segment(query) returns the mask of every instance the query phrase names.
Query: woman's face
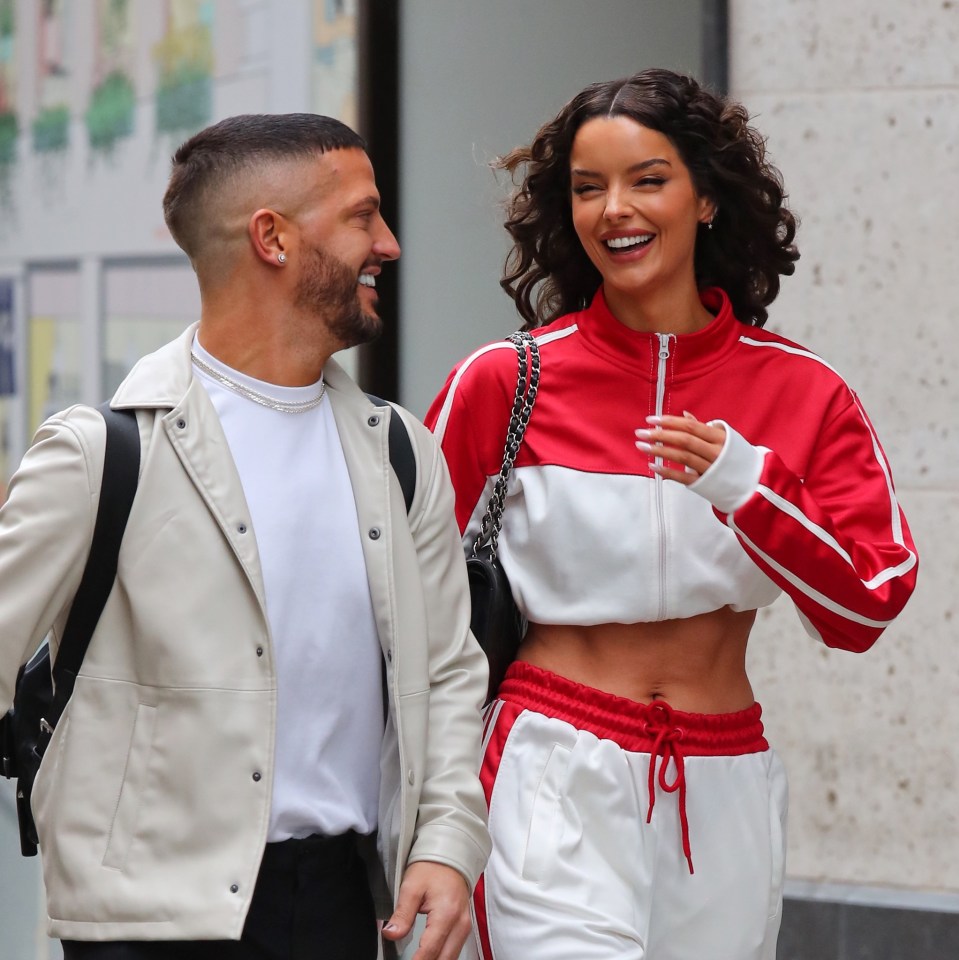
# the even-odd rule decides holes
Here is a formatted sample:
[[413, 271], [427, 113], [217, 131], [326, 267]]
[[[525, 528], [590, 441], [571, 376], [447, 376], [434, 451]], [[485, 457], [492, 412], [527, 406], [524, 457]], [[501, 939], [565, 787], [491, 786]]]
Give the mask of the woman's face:
[[698, 226], [712, 217], [713, 203], [697, 195], [688, 169], [668, 137], [625, 116], [594, 118], [584, 123], [574, 138], [571, 153], [571, 201], [573, 225], [584, 250], [603, 278], [605, 296], [613, 313], [622, 318], [638, 300], [680, 297], [695, 291], [694, 254]]

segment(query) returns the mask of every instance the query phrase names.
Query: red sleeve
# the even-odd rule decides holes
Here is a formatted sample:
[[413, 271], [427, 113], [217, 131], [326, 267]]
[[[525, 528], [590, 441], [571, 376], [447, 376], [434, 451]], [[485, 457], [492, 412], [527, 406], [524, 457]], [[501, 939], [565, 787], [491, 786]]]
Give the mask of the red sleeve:
[[509, 342], [500, 342], [479, 350], [452, 370], [444, 386], [429, 408], [424, 421], [437, 437], [447, 462], [455, 493], [455, 513], [460, 532], [464, 532], [486, 489], [487, 480], [500, 472], [515, 385], [517, 365], [515, 348]]
[[808, 626], [829, 646], [857, 652], [866, 651], [902, 609], [914, 589], [918, 560], [911, 534], [896, 497], [889, 466], [869, 420], [855, 396], [822, 430], [804, 477], [800, 478], [772, 451], [765, 451], [760, 480], [752, 496], [731, 514], [718, 514], [735, 532], [754, 561], [792, 598]]

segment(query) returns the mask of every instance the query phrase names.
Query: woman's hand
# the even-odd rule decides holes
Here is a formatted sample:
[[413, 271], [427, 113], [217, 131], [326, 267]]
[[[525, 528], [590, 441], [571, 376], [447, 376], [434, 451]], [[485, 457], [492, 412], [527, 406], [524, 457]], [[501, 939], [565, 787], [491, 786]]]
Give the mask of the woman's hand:
[[652, 465], [650, 470], [663, 477], [687, 485], [696, 481], [718, 457], [725, 439], [725, 429], [700, 422], [688, 411], [682, 416], [647, 416], [648, 427], [635, 430], [637, 448], [663, 461]]

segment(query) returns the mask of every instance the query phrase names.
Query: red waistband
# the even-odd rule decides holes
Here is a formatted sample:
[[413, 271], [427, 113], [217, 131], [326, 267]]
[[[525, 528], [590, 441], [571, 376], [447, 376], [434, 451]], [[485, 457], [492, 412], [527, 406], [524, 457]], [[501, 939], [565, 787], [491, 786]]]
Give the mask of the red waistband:
[[685, 756], [731, 756], [762, 752], [768, 749], [761, 720], [761, 706], [757, 703], [742, 711], [723, 714], [696, 714], [675, 710], [664, 701], [641, 703], [601, 691], [518, 660], [510, 665], [497, 695], [500, 699], [569, 723], [579, 729], [615, 742], [625, 750], [633, 752], [651, 752], [659, 736], [659, 729], [665, 724], [676, 730]]
[[[580, 730], [614, 742], [628, 752], [649, 753], [647, 822], [651, 822], [657, 786], [665, 793], [678, 793], [682, 848], [692, 875], [693, 867], [689, 827], [686, 809], [685, 759], [690, 756], [730, 756], [763, 752], [769, 748], [763, 734], [760, 705], [756, 702], [746, 710], [724, 714], [693, 714], [675, 710], [664, 700], [641, 703], [600, 691], [523, 662], [514, 662], [509, 668], [497, 694], [498, 699], [571, 724]], [[669, 779], [670, 763], [674, 768], [674, 777]]]

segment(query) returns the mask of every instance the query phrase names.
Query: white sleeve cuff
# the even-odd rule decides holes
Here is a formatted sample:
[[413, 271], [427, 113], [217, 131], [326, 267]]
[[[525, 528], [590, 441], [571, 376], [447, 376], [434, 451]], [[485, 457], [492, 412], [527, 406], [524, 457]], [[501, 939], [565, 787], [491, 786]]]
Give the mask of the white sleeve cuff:
[[725, 514], [732, 514], [750, 498], [758, 486], [764, 461], [765, 448], [754, 446], [722, 420], [709, 421], [709, 426], [722, 426], [725, 430], [725, 440], [719, 455], [706, 472], [690, 485], [689, 489], [706, 499], [715, 509]]

